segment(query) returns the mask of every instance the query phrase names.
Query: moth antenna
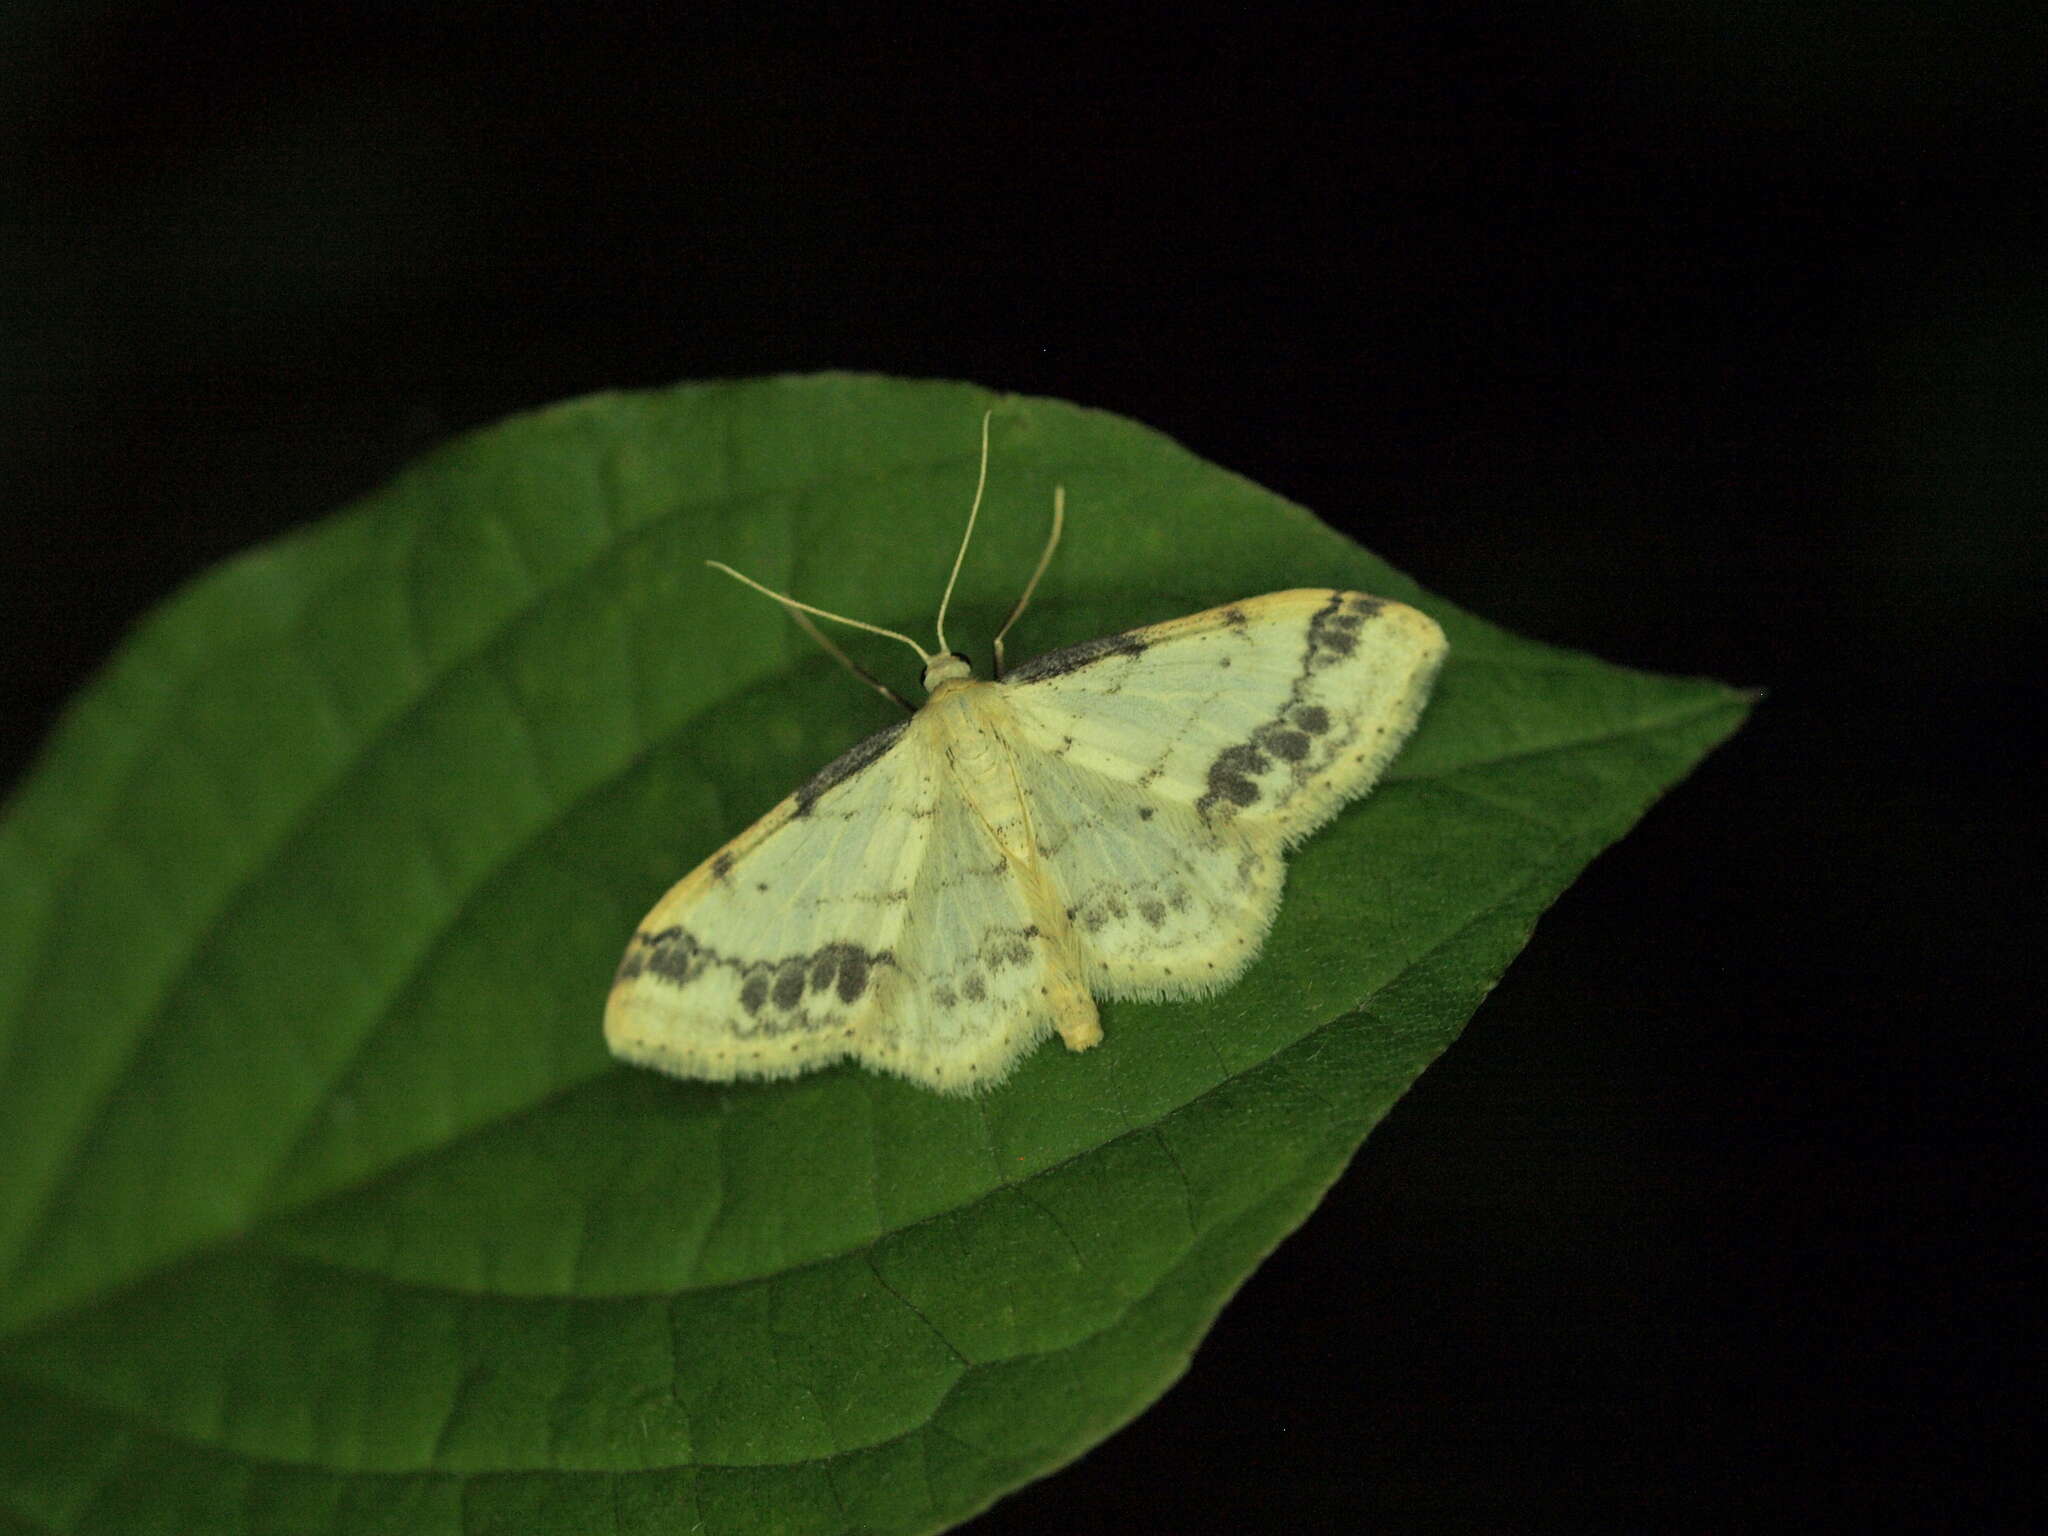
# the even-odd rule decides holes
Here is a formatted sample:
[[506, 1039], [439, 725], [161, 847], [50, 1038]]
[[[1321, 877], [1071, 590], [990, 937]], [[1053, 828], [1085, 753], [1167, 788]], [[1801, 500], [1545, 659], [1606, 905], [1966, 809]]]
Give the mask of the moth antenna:
[[719, 561], [706, 559], [705, 564], [724, 573], [778, 602], [791, 611], [812, 615], [902, 642], [911, 648], [919, 657], [922, 663], [929, 664], [933, 658], [911, 638], [903, 634], [806, 604], [773, 590]]
[[820, 648], [836, 660], [861, 682], [910, 713], [916, 713], [916, 706], [905, 697], [862, 667], [828, 637], [807, 614], [797, 609], [789, 609], [790, 616]]
[[1052, 527], [1036, 566], [1015, 606], [993, 641], [994, 676], [999, 681], [1004, 671], [1003, 640], [1009, 630], [1025, 612], [1038, 584], [1048, 567], [1062, 535], [1064, 516], [1064, 486], [1056, 486], [1054, 490], [1054, 505]]
[[940, 605], [936, 626], [940, 653], [947, 654], [950, 650], [945, 638], [944, 623], [946, 613], [975, 525], [985, 488], [988, 463], [990, 420], [993, 413], [991, 408], [984, 412], [981, 423], [980, 463], [977, 484], [967, 524]]

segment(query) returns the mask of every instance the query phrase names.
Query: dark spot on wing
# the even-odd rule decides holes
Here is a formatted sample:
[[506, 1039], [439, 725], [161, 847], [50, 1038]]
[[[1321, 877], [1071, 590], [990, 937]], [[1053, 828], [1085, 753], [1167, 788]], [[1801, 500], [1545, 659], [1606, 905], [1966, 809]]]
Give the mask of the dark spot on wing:
[[1139, 904], [1140, 913], [1146, 923], [1155, 928], [1163, 926], [1166, 915], [1165, 904], [1156, 900], [1149, 900]]
[[1140, 806], [1138, 813], [1141, 820], [1149, 821], [1155, 813], [1153, 807], [1147, 806]]
[[1211, 768], [1207, 792], [1198, 801], [1198, 809], [1206, 809], [1221, 799], [1239, 807], [1251, 804], [1257, 800], [1259, 793], [1257, 786], [1246, 778], [1223, 771], [1219, 765]]
[[814, 956], [810, 968], [808, 982], [811, 991], [822, 991], [831, 986], [836, 977], [839, 964], [839, 946], [828, 945]]
[[704, 944], [679, 925], [660, 930], [635, 934], [619, 972], [620, 981], [651, 974], [679, 987], [687, 987], [713, 968], [731, 972], [739, 981], [738, 1003], [749, 1018], [733, 1022], [736, 1035], [748, 1039], [813, 1033], [836, 1027], [839, 1018], [801, 1007], [807, 989], [814, 994], [835, 986], [839, 1004], [851, 1005], [869, 988], [874, 968], [895, 964], [892, 951], [868, 951], [855, 944], [835, 941], [807, 954], [753, 959], [727, 954]]
[[1272, 765], [1266, 756], [1247, 743], [1224, 749], [1209, 767], [1206, 792], [1196, 801], [1196, 811], [1205, 817], [1220, 802], [1241, 808], [1259, 799], [1259, 789], [1249, 776], [1265, 772]]
[[1247, 744], [1240, 744], [1226, 749], [1219, 755], [1212, 768], [1212, 775], [1217, 768], [1229, 774], [1254, 775], [1265, 772], [1270, 766], [1270, 760], [1254, 747]]
[[891, 726], [862, 741], [822, 769], [795, 792], [797, 816], [809, 815], [817, 799], [841, 782], [870, 765], [888, 752], [900, 738], [909, 722], [905, 721]]
[[713, 859], [711, 869], [712, 875], [715, 880], [721, 880], [729, 873], [735, 861], [733, 855], [728, 851], [722, 851]]
[[992, 971], [1027, 964], [1031, 956], [1030, 946], [1023, 937], [1014, 937], [983, 950], [979, 957]]
[[779, 1009], [790, 1010], [796, 1008], [803, 995], [806, 967], [803, 959], [799, 957], [783, 961], [777, 971], [771, 993], [773, 1000]]
[[1326, 604], [1311, 617], [1307, 630], [1308, 646], [1307, 665], [1313, 666], [1323, 653], [1333, 653], [1339, 656], [1348, 656], [1355, 650], [1356, 637], [1347, 630], [1337, 628], [1334, 621], [1342, 610], [1343, 593], [1332, 591]]
[[1234, 605], [1223, 609], [1221, 616], [1226, 624], [1234, 630], [1244, 630], [1248, 624], [1247, 617], [1241, 608]]
[[1304, 732], [1269, 726], [1261, 729], [1257, 736], [1260, 745], [1275, 756], [1289, 762], [1301, 762], [1307, 755], [1310, 748], [1310, 738]]
[[636, 932], [615, 974], [614, 984], [635, 979], [650, 971], [679, 983], [689, 979], [688, 952], [677, 954], [677, 939], [686, 939], [681, 928], [673, 926], [662, 930]]
[[868, 984], [869, 976], [868, 960], [864, 952], [853, 946], [843, 946], [838, 973], [838, 995], [843, 1003], [851, 1004], [863, 994]]
[[1148, 649], [1146, 642], [1129, 633], [1121, 633], [1088, 641], [1043, 655], [1017, 667], [1004, 680], [1011, 684], [1028, 684], [1066, 675], [1105, 659], [1118, 656], [1137, 657]]
[[690, 935], [679, 927], [673, 926], [655, 933], [636, 936], [635, 945], [639, 946], [645, 970], [679, 985], [686, 985], [702, 973], [706, 954]]
[[987, 995], [985, 984], [978, 973], [969, 973], [963, 981], [961, 990], [969, 1001], [978, 1003], [984, 1001]]
[[1330, 720], [1327, 711], [1320, 706], [1309, 705], [1296, 710], [1294, 716], [1295, 723], [1303, 730], [1312, 735], [1324, 734], [1330, 727]]

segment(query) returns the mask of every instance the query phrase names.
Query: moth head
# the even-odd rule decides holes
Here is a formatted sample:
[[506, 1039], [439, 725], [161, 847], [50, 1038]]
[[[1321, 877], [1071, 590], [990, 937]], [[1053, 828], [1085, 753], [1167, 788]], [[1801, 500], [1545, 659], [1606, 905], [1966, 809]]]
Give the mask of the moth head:
[[921, 684], [928, 694], [944, 683], [973, 680], [972, 662], [963, 653], [943, 652], [927, 660], [922, 672]]

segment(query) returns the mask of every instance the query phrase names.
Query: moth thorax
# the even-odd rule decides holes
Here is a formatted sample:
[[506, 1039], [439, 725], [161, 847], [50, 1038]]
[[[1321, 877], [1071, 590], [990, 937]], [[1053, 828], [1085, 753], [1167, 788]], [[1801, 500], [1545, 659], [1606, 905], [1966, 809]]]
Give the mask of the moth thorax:
[[944, 653], [930, 659], [924, 667], [921, 682], [927, 694], [943, 683], [958, 681], [972, 681], [973, 669], [967, 657], [958, 653]]

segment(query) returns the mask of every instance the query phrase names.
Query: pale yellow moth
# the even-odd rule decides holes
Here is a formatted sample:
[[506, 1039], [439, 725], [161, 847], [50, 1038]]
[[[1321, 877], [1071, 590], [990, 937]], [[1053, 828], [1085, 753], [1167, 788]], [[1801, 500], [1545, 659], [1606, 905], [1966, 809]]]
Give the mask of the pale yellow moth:
[[847, 751], [668, 891], [633, 935], [608, 997], [604, 1034], [616, 1057], [684, 1078], [783, 1078], [849, 1058], [944, 1093], [968, 1093], [995, 1083], [1052, 1032], [1077, 1052], [1102, 1040], [1095, 997], [1175, 998], [1211, 993], [1237, 980], [1260, 949], [1281, 897], [1285, 852], [1371, 788], [1415, 725], [1447, 647], [1437, 623], [1411, 607], [1352, 591], [1312, 589], [1273, 593], [1056, 651], [1004, 673], [1001, 637], [1023, 612], [1059, 541], [1064, 497], [1056, 491], [1053, 530], [1027, 588], [994, 642], [995, 681], [981, 681], [945, 641], [944, 617], [986, 484], [988, 422], [983, 418], [981, 480], [936, 622], [940, 649], [770, 593], [822, 641], [807, 612], [904, 641], [920, 654], [927, 701], [908, 718]]

